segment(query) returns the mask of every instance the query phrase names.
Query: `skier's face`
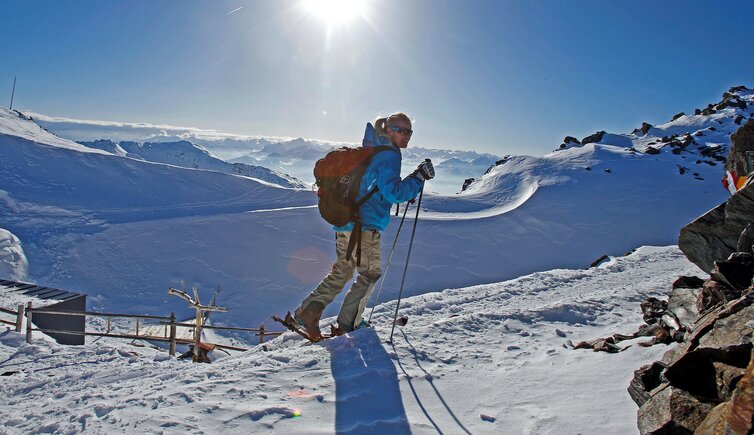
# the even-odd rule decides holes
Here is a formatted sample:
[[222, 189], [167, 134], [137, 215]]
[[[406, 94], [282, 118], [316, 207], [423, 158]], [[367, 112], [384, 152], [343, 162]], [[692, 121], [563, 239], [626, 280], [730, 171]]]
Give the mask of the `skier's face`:
[[399, 148], [405, 148], [407, 147], [412, 135], [411, 124], [402, 120], [397, 120], [394, 124], [387, 127], [387, 132], [391, 139], [394, 144]]

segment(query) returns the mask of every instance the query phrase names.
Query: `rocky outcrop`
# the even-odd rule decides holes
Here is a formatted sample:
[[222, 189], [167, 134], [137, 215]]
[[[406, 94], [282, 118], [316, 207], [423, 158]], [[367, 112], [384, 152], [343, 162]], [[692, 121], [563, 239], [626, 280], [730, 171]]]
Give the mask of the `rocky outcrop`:
[[753, 351], [749, 364], [740, 380], [739, 379], [738, 385], [731, 395], [731, 399], [718, 405], [710, 412], [702, 423], [697, 427], [695, 434], [701, 435], [724, 434], [749, 434], [754, 433], [754, 391], [754, 353]]
[[[668, 302], [651, 298], [641, 304], [645, 322], [655, 328], [655, 337], [665, 336], [681, 343], [664, 354], [662, 359], [637, 370], [628, 388], [629, 395], [639, 407], [637, 415], [639, 429], [642, 434], [750, 434], [754, 429], [754, 355], [753, 349], [754, 321], [754, 253], [751, 243], [754, 239], [754, 226], [750, 225], [738, 236], [748, 238], [738, 245], [743, 250], [733, 252], [722, 260], [713, 261], [709, 279], [704, 281], [696, 277], [681, 277], [675, 281]], [[754, 198], [750, 198], [748, 205], [754, 207]]]
[[[719, 404], [732, 400], [737, 390], [750, 362], [752, 351], [752, 326], [750, 322], [754, 315], [754, 296], [749, 288], [747, 294], [727, 303], [718, 305], [696, 319], [685, 335], [685, 342], [667, 352], [661, 360], [645, 366], [636, 371], [628, 389], [629, 394], [639, 407], [637, 415], [641, 434], [693, 433]], [[745, 413], [748, 408], [745, 404], [737, 407], [739, 419], [746, 419]], [[750, 411], [748, 416], [749, 422], [754, 415]], [[671, 295], [669, 307], [673, 304]]]
[[570, 136], [566, 136], [563, 140], [563, 142], [559, 147], [558, 149], [561, 150], [581, 145], [580, 141], [574, 137]]
[[715, 260], [728, 258], [733, 252], [737, 252], [738, 243], [744, 230], [754, 221], [754, 184], [750, 184], [737, 192], [727, 201], [708, 212], [681, 229], [678, 244], [688, 259], [694, 263], [706, 272], [711, 273], [715, 268]]
[[746, 151], [754, 151], [754, 119], [750, 119], [731, 136], [731, 149], [725, 164], [725, 169], [735, 171], [739, 176], [748, 174], [748, 164], [746, 158]]
[[598, 143], [602, 140], [603, 136], [607, 133], [604, 131], [599, 131], [592, 135], [585, 137], [581, 142], [582, 145], [585, 145], [589, 143]]

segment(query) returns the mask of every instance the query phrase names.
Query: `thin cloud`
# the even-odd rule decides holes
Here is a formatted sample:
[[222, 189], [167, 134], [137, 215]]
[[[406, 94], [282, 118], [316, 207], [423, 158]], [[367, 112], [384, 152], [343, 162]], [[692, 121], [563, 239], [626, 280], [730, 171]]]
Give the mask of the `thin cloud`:
[[227, 13], [226, 12], [226, 17], [227, 16], [234, 13], [239, 11], [245, 7], [242, 6], [238, 8], [231, 11]]

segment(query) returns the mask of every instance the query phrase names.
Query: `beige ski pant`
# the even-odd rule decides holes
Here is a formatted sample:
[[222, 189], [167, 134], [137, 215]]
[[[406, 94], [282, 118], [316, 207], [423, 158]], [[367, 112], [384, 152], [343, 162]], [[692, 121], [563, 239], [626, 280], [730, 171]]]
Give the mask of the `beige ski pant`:
[[313, 302], [325, 307], [330, 304], [352, 278], [355, 270], [358, 270], [358, 276], [346, 295], [343, 302], [337, 319], [339, 323], [353, 328], [361, 323], [362, 315], [375, 284], [382, 274], [381, 263], [381, 233], [377, 230], [366, 230], [362, 232], [361, 265], [357, 267], [355, 257], [356, 247], [350, 259], [346, 257], [347, 249], [351, 232], [336, 232], [336, 250], [337, 258], [330, 272], [303, 302], [301, 307], [305, 308]]

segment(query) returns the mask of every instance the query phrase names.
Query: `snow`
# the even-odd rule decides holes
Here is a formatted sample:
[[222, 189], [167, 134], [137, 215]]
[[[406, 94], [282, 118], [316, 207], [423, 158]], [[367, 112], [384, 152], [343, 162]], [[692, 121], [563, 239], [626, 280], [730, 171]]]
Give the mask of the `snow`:
[[7, 230], [0, 228], [0, 277], [4, 277], [10, 280], [19, 281], [25, 279], [28, 267], [28, 263], [22, 246], [18, 238]]
[[144, 143], [125, 141], [118, 143], [108, 140], [99, 140], [91, 142], [81, 142], [84, 146], [104, 150], [122, 157], [126, 157], [158, 163], [163, 163], [188, 168], [211, 170], [248, 177], [290, 188], [306, 188], [310, 186], [292, 177], [263, 167], [247, 165], [242, 163], [228, 163], [214, 156], [204, 148], [187, 141], [152, 143], [148, 142]]
[[635, 433], [636, 408], [625, 390], [636, 368], [661, 356], [667, 346], [645, 348], [634, 345], [618, 355], [571, 349], [569, 343], [619, 332], [632, 333], [641, 321], [639, 302], [649, 296], [663, 297], [678, 274], [701, 274], [675, 247], [645, 247], [626, 257], [615, 258], [598, 268], [539, 272], [504, 282], [435, 292], [403, 300], [401, 314], [409, 317], [408, 326], [396, 329], [392, 345], [386, 343], [395, 303], [389, 302], [375, 308], [374, 329], [363, 329], [313, 346], [289, 332], [262, 347], [216, 360], [212, 365], [193, 364], [169, 359], [164, 351], [121, 343], [94, 343], [83, 346], [61, 346], [38, 337], [28, 346], [21, 335], [9, 331], [0, 336], [0, 372], [16, 372], [5, 377], [0, 412], [10, 433], [35, 431], [69, 433], [83, 431], [117, 433], [149, 432], [338, 433]]

